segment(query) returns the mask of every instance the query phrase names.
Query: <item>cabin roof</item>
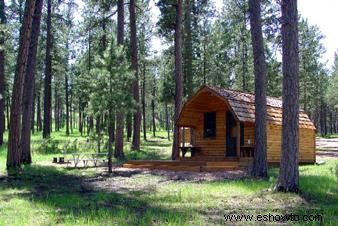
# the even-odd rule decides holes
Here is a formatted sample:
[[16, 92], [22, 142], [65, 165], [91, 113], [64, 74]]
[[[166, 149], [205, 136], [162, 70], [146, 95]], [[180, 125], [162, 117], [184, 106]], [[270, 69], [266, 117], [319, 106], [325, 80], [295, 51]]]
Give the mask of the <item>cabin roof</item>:
[[[241, 92], [242, 91], [232, 90], [218, 87], [208, 86], [210, 85], [204, 86], [193, 96], [199, 95], [200, 91], [207, 89], [228, 103], [236, 117], [239, 121], [244, 122], [255, 123], [255, 95], [251, 93]], [[282, 99], [274, 97], [267, 97], [267, 123], [273, 124], [282, 125]], [[308, 115], [300, 108], [299, 115], [299, 124], [300, 128], [315, 129], [313, 122], [309, 119]], [[188, 99], [187, 103], [190, 101]]]

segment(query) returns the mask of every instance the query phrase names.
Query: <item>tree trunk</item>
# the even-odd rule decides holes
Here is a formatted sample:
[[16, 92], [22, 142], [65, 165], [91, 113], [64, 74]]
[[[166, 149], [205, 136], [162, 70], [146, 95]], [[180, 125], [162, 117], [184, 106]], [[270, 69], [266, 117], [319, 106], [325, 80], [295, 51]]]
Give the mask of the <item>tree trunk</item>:
[[91, 132], [92, 133], [94, 126], [94, 121], [93, 116], [90, 116], [88, 121], [88, 125], [87, 136], [90, 136]]
[[[70, 123], [69, 120], [70, 116], [69, 107], [69, 97], [68, 80], [68, 71], [69, 73], [68, 69], [65, 74], [65, 97], [66, 113], [66, 134], [68, 137], [70, 133], [69, 124]], [[67, 43], [67, 50], [68, 48], [68, 41]]]
[[165, 102], [165, 106], [166, 120], [166, 126], [168, 141], [170, 141], [170, 130], [169, 115], [168, 108], [168, 104], [169, 103]]
[[283, 79], [283, 106], [282, 129], [282, 153], [280, 165], [280, 169], [278, 181], [276, 187], [276, 191], [298, 192], [299, 188], [299, 173], [298, 164], [299, 142], [299, 63], [298, 40], [298, 23], [297, 0], [282, 0], [281, 4], [282, 8], [282, 57]]
[[266, 120], [266, 64], [264, 52], [264, 48], [262, 31], [261, 14], [261, 0], [249, 0], [250, 23], [251, 27], [251, 35], [253, 51], [254, 62], [255, 82], [255, 152], [252, 173], [251, 171], [252, 176], [256, 177], [260, 177], [267, 178], [267, 154], [266, 147], [267, 149]]
[[146, 64], [144, 61], [143, 68], [143, 75], [142, 92], [142, 112], [143, 118], [142, 116], [143, 120], [143, 136], [145, 141], [147, 141], [146, 126], [146, 105], [145, 96], [146, 80]]
[[36, 115], [37, 125], [37, 131], [41, 131], [42, 129], [42, 122], [41, 107], [41, 89], [37, 90], [38, 93], [37, 94], [37, 108], [36, 112], [37, 111]]
[[101, 150], [101, 121], [100, 116], [97, 116], [96, 119], [96, 126], [97, 142], [97, 147], [99, 153]]
[[[123, 148], [124, 127], [124, 112], [120, 108], [116, 114], [116, 131], [115, 148], [115, 152], [114, 154], [117, 159], [121, 159], [124, 157]], [[123, 45], [124, 39], [124, 0], [118, 0], [117, 9], [118, 9], [117, 24], [117, 44], [119, 45]]]
[[55, 83], [54, 100], [55, 100], [54, 103], [54, 122], [55, 126], [54, 127], [54, 131], [58, 131], [59, 118], [58, 109], [58, 104], [59, 100], [58, 95], [57, 85]]
[[139, 91], [139, 86], [138, 63], [138, 54], [137, 37], [136, 14], [135, 7], [136, 9], [136, 0], [130, 0], [129, 8], [130, 14], [130, 34], [131, 56], [131, 67], [135, 74], [135, 77], [132, 86], [133, 92], [133, 96], [136, 103], [136, 110], [134, 114], [133, 121], [133, 128], [132, 149], [135, 150], [139, 150], [140, 148], [140, 135], [141, 119], [141, 115]]
[[7, 126], [8, 131], [10, 126], [9, 125], [10, 112], [9, 114], [10, 110], [9, 107], [10, 109], [10, 98], [7, 98], [7, 100], [5, 98], [6, 103], [7, 101], [6, 107], [6, 115], [7, 121], [6, 119], [7, 125]]
[[153, 137], [156, 137], [156, 128], [155, 113], [155, 102], [154, 97], [155, 99], [155, 94], [154, 92], [155, 88], [153, 88], [153, 96], [151, 101], [152, 113], [152, 127]]
[[12, 168], [16, 169], [20, 167], [21, 163], [20, 159], [21, 157], [20, 148], [19, 146], [20, 142], [21, 116], [22, 104], [23, 84], [25, 77], [25, 73], [27, 62], [29, 46], [31, 35], [32, 24], [33, 16], [35, 5], [35, 0], [27, 0], [25, 4], [25, 8], [24, 19], [22, 24], [17, 60], [13, 89], [12, 95], [12, 99], [10, 113], [10, 125], [8, 142], [7, 165], [7, 169]]
[[131, 136], [132, 138], [132, 133], [133, 127], [132, 123], [133, 119], [133, 114], [130, 112], [128, 112], [126, 116], [126, 124], [127, 136], [127, 140], [129, 143]]
[[50, 137], [51, 129], [51, 106], [52, 104], [51, 95], [52, 69], [52, 61], [51, 50], [52, 46], [51, 27], [51, 16], [52, 0], [47, 0], [47, 35], [46, 46], [45, 67], [44, 92], [44, 107], [43, 134], [43, 138], [47, 138]]
[[73, 114], [72, 101], [73, 103], [72, 98], [73, 100], [72, 90], [70, 90], [70, 96], [69, 111], [69, 121], [70, 129], [70, 133], [73, 133]]
[[78, 119], [79, 117], [79, 131], [81, 135], [82, 138], [83, 135], [83, 114], [81, 110], [81, 108], [79, 105]]
[[31, 133], [30, 132], [34, 105], [33, 107], [34, 94], [35, 78], [36, 69], [37, 53], [38, 41], [40, 32], [40, 28], [41, 14], [43, 4], [43, 0], [36, 0], [35, 5], [35, 9], [32, 24], [32, 31], [26, 70], [24, 83], [23, 98], [22, 119], [21, 142], [21, 152], [22, 154], [21, 159], [21, 163], [26, 164], [31, 164], [32, 162], [30, 145]]
[[[175, 33], [174, 41], [175, 43], [175, 114], [174, 119], [175, 123], [178, 120], [179, 114], [181, 110], [182, 104], [183, 91], [182, 68], [182, 41], [181, 37], [182, 23], [182, 0], [177, 0], [176, 10]], [[179, 144], [178, 135], [178, 129], [176, 125], [174, 125], [174, 137], [172, 149], [172, 158], [173, 160], [177, 158], [178, 156], [178, 142]]]
[[191, 19], [191, 0], [185, 0], [185, 10], [184, 29], [185, 33], [184, 42], [184, 65], [183, 63], [184, 69], [184, 96], [191, 96], [194, 87], [193, 86], [193, 74], [192, 67], [193, 69], [192, 63], [192, 59], [193, 55], [192, 50], [193, 52], [192, 45], [192, 40]]
[[[3, 136], [5, 129], [5, 113], [4, 115], [5, 109], [5, 53], [3, 48], [0, 48], [0, 147], [3, 143]], [[2, 26], [6, 24], [5, 5], [5, 4], [4, 0], [0, 0], [0, 23]], [[0, 37], [0, 46], [2, 47], [5, 43], [5, 39], [2, 34]]]
[[[123, 112], [119, 111], [116, 115], [116, 127], [115, 150], [114, 157], [118, 159], [122, 159], [124, 157], [123, 148], [123, 140], [124, 122], [124, 116]], [[120, 123], [121, 122], [123, 123]]]
[[115, 125], [114, 124], [114, 118], [113, 120], [114, 115], [110, 110], [109, 114], [108, 123], [108, 137], [109, 135], [108, 142], [108, 172], [111, 173], [112, 173], [112, 163], [113, 151], [112, 147], [114, 140], [114, 129], [113, 129]]
[[30, 129], [33, 135], [35, 132], [35, 111], [36, 95], [36, 85], [35, 83], [37, 82], [34, 82], [33, 93], [32, 108], [31, 121], [30, 125]]

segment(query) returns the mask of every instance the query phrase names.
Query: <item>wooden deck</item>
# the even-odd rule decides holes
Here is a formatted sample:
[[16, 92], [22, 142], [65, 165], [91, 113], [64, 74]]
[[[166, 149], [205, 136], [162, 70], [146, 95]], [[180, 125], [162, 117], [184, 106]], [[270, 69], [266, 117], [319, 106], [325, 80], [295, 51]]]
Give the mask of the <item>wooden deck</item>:
[[183, 171], [206, 172], [222, 171], [233, 170], [240, 170], [245, 168], [240, 161], [231, 160], [215, 161], [190, 160], [189, 160], [132, 160], [122, 165], [125, 168], [137, 168], [158, 169], [162, 170]]

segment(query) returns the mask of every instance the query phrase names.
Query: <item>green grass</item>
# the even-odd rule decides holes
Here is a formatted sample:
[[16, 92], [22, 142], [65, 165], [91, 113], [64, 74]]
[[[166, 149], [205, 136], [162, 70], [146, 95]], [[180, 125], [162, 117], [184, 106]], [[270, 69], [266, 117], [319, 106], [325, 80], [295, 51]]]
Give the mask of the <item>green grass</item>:
[[[224, 214], [284, 214], [289, 213], [302, 215], [307, 214], [323, 214], [324, 225], [335, 225], [338, 220], [337, 160], [332, 160], [323, 165], [300, 166], [300, 182], [301, 190], [300, 194], [276, 193], [271, 191], [278, 175], [278, 168], [269, 169], [269, 180], [244, 179], [230, 180], [201, 181], [189, 180], [175, 180], [165, 175], [137, 172], [117, 172], [110, 176], [106, 175], [104, 171], [91, 168], [87, 169], [69, 169], [61, 167], [55, 167], [50, 164], [52, 156], [58, 153], [48, 153], [34, 149], [33, 155], [34, 163], [30, 166], [26, 166], [18, 173], [7, 176], [5, 169], [6, 151], [4, 147], [0, 147], [0, 225], [170, 225], [225, 225]], [[129, 151], [130, 144], [126, 142], [126, 159], [169, 159], [171, 143], [161, 138], [152, 138], [149, 133], [149, 141], [142, 144], [141, 152]], [[77, 139], [81, 142], [86, 140], [85, 136], [79, 139], [79, 134], [67, 138], [60, 132], [53, 135], [53, 139], [58, 140], [60, 147], [66, 142]], [[41, 141], [39, 133], [33, 136], [33, 146], [38, 147]], [[316, 226], [318, 222], [307, 222]], [[166, 137], [164, 132], [158, 136]]]
[[329, 138], [338, 138], [338, 134], [331, 134], [323, 135], [319, 133], [317, 135], [318, 137]]

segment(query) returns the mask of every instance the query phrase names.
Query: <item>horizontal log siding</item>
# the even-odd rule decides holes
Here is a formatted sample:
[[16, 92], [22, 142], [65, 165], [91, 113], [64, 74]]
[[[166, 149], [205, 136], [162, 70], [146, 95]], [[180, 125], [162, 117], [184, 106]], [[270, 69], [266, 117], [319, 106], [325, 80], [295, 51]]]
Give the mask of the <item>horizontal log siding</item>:
[[[226, 140], [225, 137], [225, 123], [226, 111], [227, 107], [224, 101], [214, 96], [207, 92], [200, 94], [199, 98], [191, 102], [183, 108], [180, 119], [178, 125], [183, 126], [193, 126], [195, 130], [195, 146], [200, 147], [201, 151], [197, 154], [200, 156], [217, 156], [224, 157], [225, 155]], [[216, 138], [204, 138], [204, 112], [213, 112], [216, 112]]]
[[[278, 125], [273, 125], [269, 124], [267, 127], [267, 148], [268, 146], [267, 154], [267, 158], [269, 163], [276, 163], [280, 162], [281, 154], [281, 141], [282, 127]], [[315, 162], [315, 131], [311, 129], [300, 128], [300, 132], [299, 137], [300, 138], [299, 145], [300, 152], [299, 155], [299, 162], [302, 163]]]

